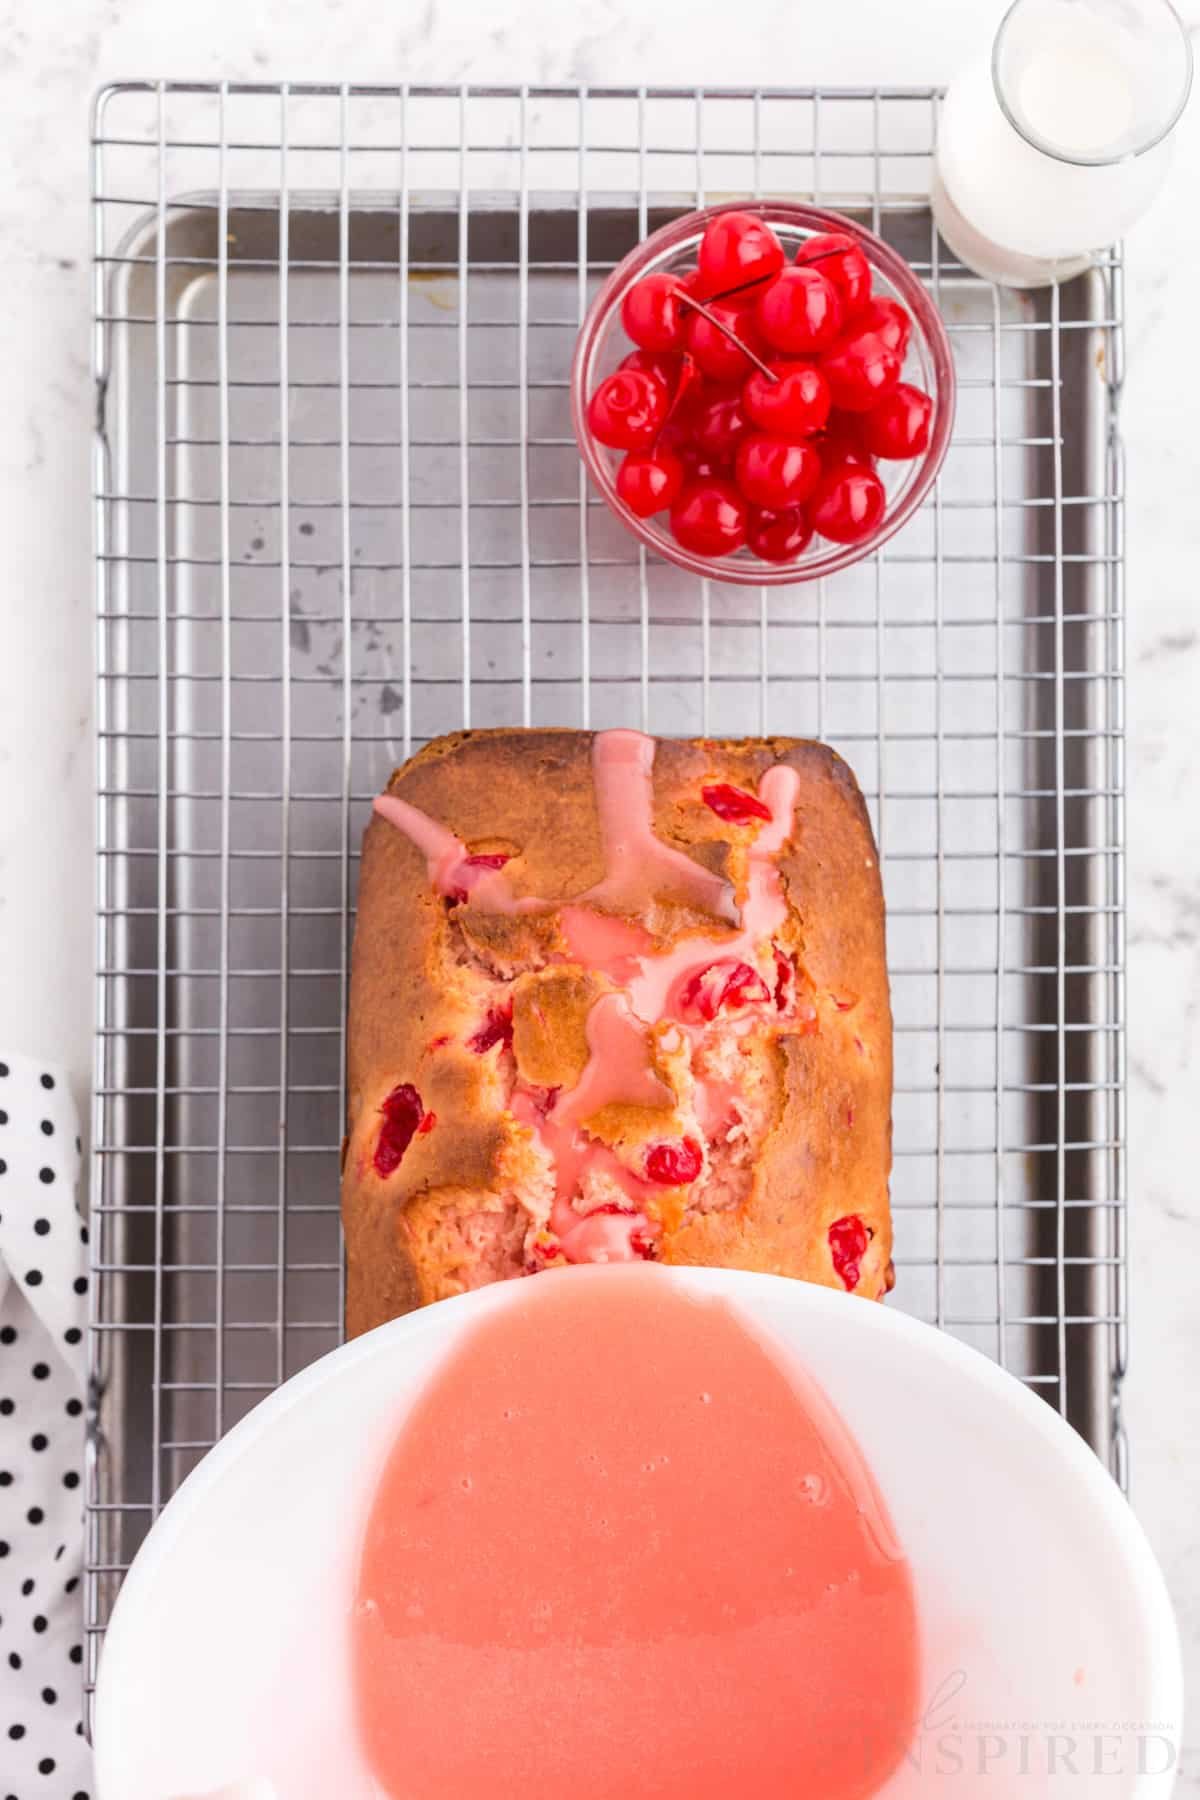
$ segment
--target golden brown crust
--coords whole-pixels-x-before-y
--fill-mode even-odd
[[[522,974],[513,983],[513,1050],[518,1073],[528,1084],[547,1088],[575,1087],[589,1058],[585,1024],[591,1007],[605,988],[598,976],[574,967],[555,967]]]
[[[532,1134],[509,1113],[513,1058],[469,1047],[493,1013],[510,1017],[521,1074],[538,1087],[570,1086],[579,1073],[586,1008],[607,983],[575,966],[547,965],[563,951],[555,910],[506,916],[444,901],[430,884],[424,857],[401,830],[374,816],[365,833],[352,971],[343,1203],[348,1258],[347,1323],[351,1335],[478,1279],[478,1246],[487,1242],[493,1270],[517,1272],[530,1203],[548,1213],[553,1183]],[[753,791],[773,763],[788,762],[799,774],[793,833],[777,861],[790,910],[780,938],[797,963],[816,1014],[816,1030],[787,1031],[762,1050],[771,1120],[742,1198],[712,1211],[688,1210],[668,1190],[660,1210],[663,1260],[765,1269],[841,1287],[829,1253],[828,1227],[853,1214],[872,1232],[856,1292],[883,1293],[892,1249],[887,1187],[890,1164],[891,1032],[879,871],[866,809],[848,766],[824,744],[781,738],[738,741],[658,740],[652,771],[656,835],[741,887],[754,830],[722,821],[700,798],[708,780]],[[388,790],[450,827],[473,854],[502,854],[512,892],[559,906],[602,880],[605,873],[591,763],[593,734],[563,730],[458,732],[428,745],[392,776]],[[413,1137],[398,1168],[384,1180],[373,1165],[383,1102],[399,1083],[411,1083],[436,1126]],[[663,947],[697,932],[714,939],[729,928],[666,893],[640,915]]]

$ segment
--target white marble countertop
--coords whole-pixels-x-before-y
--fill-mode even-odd
[[[0,0],[0,96],[10,171],[0,190],[0,229],[8,270],[0,362],[8,428],[0,439],[0,526],[10,569],[0,672],[0,1024],[28,1052],[64,1060],[86,1091],[91,1007],[91,661],[89,292],[86,133],[89,96],[107,78],[157,76],[438,80],[922,83],[944,81],[1004,10],[1002,0],[840,0],[836,8],[785,0],[742,0],[736,8],[689,0],[635,6],[628,0],[513,0],[503,23],[472,0],[413,0],[388,8],[373,0],[216,0],[187,9],[155,0],[55,0],[50,7]],[[1129,1005],[1132,1369],[1125,1393],[1137,1508],[1164,1562],[1183,1628],[1192,1683],[1200,1686],[1200,1382],[1200,1305],[1188,1270],[1200,1247],[1200,1106],[1200,848],[1193,777],[1200,740],[1200,630],[1193,559],[1198,555],[1195,312],[1200,279],[1200,102],[1183,121],[1169,188],[1129,242],[1127,388],[1122,416],[1128,455]],[[1200,1795],[1200,1748],[1196,1748],[1180,1791]],[[1200,30],[1200,0],[1183,0],[1189,26]]]

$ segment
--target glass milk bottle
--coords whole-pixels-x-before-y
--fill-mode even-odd
[[[1150,203],[1165,176],[1170,154],[1169,134],[1186,102],[1193,72],[1190,39],[1169,0],[1016,0],[1001,25],[990,55],[965,68],[950,85],[941,109],[932,203],[940,232],[960,261],[990,279],[1014,286],[1039,286],[1077,274],[1089,265],[1092,252],[1120,237]]]

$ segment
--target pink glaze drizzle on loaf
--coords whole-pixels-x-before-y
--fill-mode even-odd
[[[518,1088],[512,1099],[513,1117],[533,1131],[554,1165],[556,1189],[549,1225],[559,1240],[562,1253],[571,1261],[634,1261],[648,1253],[637,1242],[652,1243],[658,1233],[642,1209],[649,1189],[604,1143],[591,1139],[568,1119],[560,1118],[558,1104],[543,1112],[529,1092]],[[583,1213],[572,1205],[573,1198],[581,1193],[587,1177],[604,1182],[605,1190],[619,1195],[623,1211],[614,1214],[607,1199]],[[601,1229],[582,1230],[601,1210],[608,1223]]]
[[[665,954],[642,959],[638,973],[628,984],[633,1011],[649,1025],[666,1016],[679,1017],[682,1010],[677,997],[688,981],[719,957],[740,960],[767,973],[772,970],[770,939],[787,919],[787,904],[776,862],[790,832],[799,779],[796,769],[778,764],[766,772],[760,785],[760,797],[771,809],[771,822],[763,826],[748,853],[747,893],[741,909],[739,929],[733,936],[686,938]]]
[[[641,959],[653,952],[654,940],[644,928],[631,921],[591,910],[581,905],[568,905],[561,910],[559,924],[571,958],[586,968],[606,974],[619,986],[625,986],[638,970]]]
[[[389,793],[375,798],[374,811],[404,834],[425,857],[430,883],[438,894],[449,899],[467,895],[472,903],[485,911],[504,913],[544,910],[544,903],[536,899],[517,899],[494,857],[473,857],[464,844],[453,832],[415,806]]]
[[[661,895],[680,896],[703,910],[732,921],[737,918],[730,884],[658,838],[654,833],[652,771],[656,745],[652,738],[634,730],[613,730],[597,734],[593,748],[593,780],[607,872],[601,882],[580,896],[580,903],[604,908],[638,910],[649,898]]]
[[[395,796],[386,793],[375,798],[374,811],[405,834],[426,859],[430,883],[442,895],[451,893],[450,877],[468,854],[466,847],[451,830],[413,805]]]
[[[674,1099],[673,1091],[650,1068],[646,1034],[633,1015],[624,994],[608,994],[597,1000],[588,1013],[586,1028],[590,1057],[576,1086],[557,1102],[554,1116],[564,1123],[578,1124],[612,1103],[651,1107],[671,1107]]]
[[[556,1193],[550,1225],[561,1240],[564,1254],[572,1261],[629,1261],[640,1255],[633,1240],[654,1230],[640,1208],[645,1186],[604,1144],[587,1136],[583,1122],[608,1105],[619,1104],[657,1108],[672,1106],[674,1093],[649,1067],[647,1039],[622,994],[609,994],[597,1001],[589,1012],[586,1028],[590,1057],[575,1088],[561,1095],[547,1114],[534,1111],[533,1128],[555,1161]],[[604,1226],[592,1229],[591,1215],[580,1216],[571,1205],[591,1171],[607,1177],[632,1203],[629,1215],[604,1214]]]
[[[586,1121],[609,1105],[670,1109],[676,1096],[651,1066],[649,1030],[669,1019],[699,1046],[707,1025],[688,998],[697,979],[716,962],[745,966],[743,1016],[726,1027],[746,1031],[768,1009],[778,1019],[775,997],[779,981],[773,937],[789,913],[776,861],[791,832],[800,776],[789,764],[774,765],[762,777],[756,799],[768,815],[748,847],[746,892],[739,911],[731,885],[656,836],[653,827],[653,739],[633,730],[597,733],[593,747],[593,774],[606,871],[602,880],[560,910],[560,924],[569,955],[582,966],[607,976],[621,992],[604,995],[591,1007],[586,1026],[590,1057],[576,1086],[545,1105],[518,1085],[511,1102],[513,1116],[532,1131],[553,1164],[556,1190],[549,1225],[568,1261],[633,1261],[651,1254],[660,1229],[643,1209],[654,1188],[586,1130]],[[466,891],[472,904],[490,912],[546,910],[549,904],[532,897],[517,900],[501,871],[471,864],[466,846],[451,831],[404,801],[386,794],[375,802],[378,812],[405,833],[426,858],[431,884],[445,896]],[[679,898],[733,926],[720,935],[689,936],[659,955],[643,925],[613,913],[642,910],[654,898]],[[736,1092],[730,1082],[696,1079],[695,1101],[699,1122],[706,1133],[727,1126],[736,1109]]]

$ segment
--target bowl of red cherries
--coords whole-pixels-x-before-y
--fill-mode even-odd
[[[572,372],[572,409],[577,440],[590,476],[612,510],[644,545],[692,572],[730,582],[772,586],[827,575],[878,549],[909,518],[929,491],[946,452],[954,414],[954,365],[944,323],[924,287],[907,263],[878,237],[843,216],[788,202],[765,201],[694,211],[651,234],[614,270],[597,296],[579,333]]]

